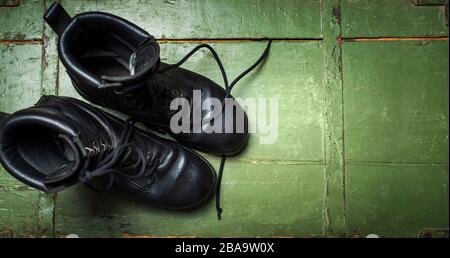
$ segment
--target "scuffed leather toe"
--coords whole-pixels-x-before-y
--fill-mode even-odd
[[[190,156],[189,164],[184,164],[185,160],[173,166],[182,166],[183,168],[178,174],[174,180],[172,185],[164,191],[161,197],[165,200],[166,205],[170,205],[172,209],[193,209],[201,206],[214,195],[217,178],[214,169],[199,155],[189,150],[185,149],[181,151],[186,153],[182,156],[186,155]],[[173,171],[178,170],[174,168]]]

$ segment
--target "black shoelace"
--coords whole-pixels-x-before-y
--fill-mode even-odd
[[[202,44],[197,46],[186,55],[181,60],[176,63],[159,70],[157,73],[163,73],[180,66],[188,60],[194,53],[203,48],[207,48],[212,54],[215,60],[218,65],[222,75],[226,92],[223,102],[231,96],[231,92],[233,88],[240,80],[254,69],[261,63],[262,63],[269,53],[272,41],[271,39],[268,39],[268,43],[263,53],[257,61],[233,80],[231,84],[229,84],[227,75],[220,58],[214,49],[209,44]],[[137,102],[137,98],[145,98],[145,95],[134,94],[134,91],[138,90],[146,84],[140,84],[129,86],[126,88],[120,83],[113,83],[111,84],[105,84],[104,88],[121,88],[115,91],[117,94],[121,94]],[[221,220],[221,215],[223,210],[220,206],[220,197],[221,183],[225,164],[226,156],[222,154],[220,163],[216,194],[216,207],[218,219]],[[147,84],[149,88],[152,112],[155,112],[159,96],[163,93],[163,90],[155,91],[152,88],[150,80]],[[114,156],[112,152],[111,156],[105,157],[104,161],[100,164],[106,163],[94,171],[89,172],[88,175],[93,175],[92,172],[96,172],[95,174],[114,173],[110,172],[110,168],[106,169],[112,162],[108,162],[109,160],[113,160]],[[122,149],[116,149],[117,155],[122,154]],[[101,77],[107,81],[108,76]]]
[[[271,47],[272,40],[269,39],[266,48],[263,53],[257,61],[251,66],[234,79],[231,84],[228,84],[228,78],[226,72],[220,59],[216,52],[211,46],[207,44],[203,44],[199,45],[192,50],[184,57],[178,62],[158,71],[160,74],[174,68],[181,66],[185,62],[195,53],[199,50],[203,48],[207,48],[212,54],[221,71],[226,91],[226,96],[225,94],[224,100],[230,97],[233,87],[245,76],[249,73],[260,64],[261,64],[268,55]],[[220,204],[220,199],[221,183],[226,159],[226,155],[222,155],[219,169],[219,173],[218,178],[216,190],[216,207],[218,219],[221,220],[221,215],[223,211]]]
[[[115,175],[119,175],[124,178],[133,179],[139,178],[145,175],[151,176],[157,168],[158,160],[156,153],[149,158],[144,154],[143,149],[129,142],[134,130],[134,121],[128,120],[120,138],[119,144],[113,149],[106,146],[102,147],[97,147],[89,150],[82,168],[80,169],[79,180],[94,190],[107,190],[112,187],[114,181]],[[107,177],[108,177],[107,185],[102,189],[100,189],[91,185],[91,180],[98,177]],[[71,138],[64,134],[57,136],[64,140],[76,151],[79,151]],[[128,164],[133,153],[137,154],[137,160],[132,162],[132,164]],[[133,171],[137,169],[139,168],[138,172],[133,174],[126,173],[125,171]]]

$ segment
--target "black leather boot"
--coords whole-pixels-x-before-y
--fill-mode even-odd
[[[0,112],[0,126],[5,119],[6,121],[6,118],[10,115],[6,114],[8,113]]]
[[[235,115],[231,112],[218,117],[211,106],[201,112],[201,119],[193,121],[191,112],[190,131],[178,132],[172,132],[170,125],[170,120],[176,111],[170,109],[170,104],[173,99],[181,97],[187,99],[192,107],[194,100],[193,90],[200,90],[202,102],[209,98],[216,98],[224,103],[226,98],[231,98],[231,90],[235,83],[261,62],[268,53],[270,42],[263,56],[254,66],[229,85],[223,67],[214,50],[208,45],[199,45],[181,61],[173,66],[160,62],[160,52],[159,45],[151,35],[137,26],[117,16],[100,12],[92,12],[82,13],[71,18],[58,3],[54,3],[47,11],[44,18],[59,36],[58,48],[59,56],[67,71],[77,91],[86,99],[94,103],[120,111],[152,127],[169,133],[177,140],[193,148],[209,153],[222,155],[235,155],[244,149],[248,141],[248,124],[247,117],[239,103],[235,107]],[[183,63],[196,51],[201,48],[207,48],[212,52],[218,63],[224,77],[225,89],[201,75],[179,67]],[[222,119],[222,130],[211,133],[213,125],[218,119]],[[204,119],[212,122],[202,123]]]
[[[0,161],[8,172],[17,179],[30,186],[46,192],[55,192],[77,183],[81,182],[97,188],[113,188],[143,200],[154,206],[172,209],[190,209],[200,207],[215,193],[216,175],[210,164],[199,155],[175,142],[157,137],[135,127],[132,122],[125,122],[94,107],[72,98],[49,96],[43,96],[34,107],[15,112],[0,123]]]

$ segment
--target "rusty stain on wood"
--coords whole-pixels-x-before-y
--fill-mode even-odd
[[[332,15],[335,19],[338,25],[341,26],[341,20],[342,22],[341,15],[340,7],[339,5],[332,7]]]
[[[48,62],[46,56],[46,49],[48,46],[49,37],[47,35],[43,35],[42,46],[42,68],[44,69],[48,67]]]
[[[30,40],[0,40],[0,44],[9,44],[22,45],[26,44],[37,45],[43,44],[43,40],[41,39],[34,39]]]

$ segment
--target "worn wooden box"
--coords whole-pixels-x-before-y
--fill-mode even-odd
[[[279,97],[279,137],[275,145],[259,145],[258,134],[252,135],[247,152],[228,160],[224,177],[222,197],[224,212],[222,221],[217,220],[213,200],[201,209],[193,212],[172,212],[151,208],[128,198],[115,194],[100,195],[81,186],[77,186],[54,195],[40,193],[18,182],[0,168],[0,237],[62,237],[74,233],[81,237],[178,236],[248,237],[259,236],[277,237],[364,236],[371,233],[387,237],[418,236],[426,229],[448,229],[448,124],[449,92],[448,61],[448,32],[442,6],[415,6],[412,0],[128,0],[96,1],[82,0],[61,0],[71,15],[84,11],[99,10],[120,15],[143,27],[160,40],[163,61],[175,62],[199,43],[210,43],[224,60],[224,66],[233,78],[258,59],[266,43],[252,40],[267,37],[275,39],[269,58],[264,64],[236,87],[233,95],[243,97]],[[52,1],[34,0],[0,0],[0,111],[11,112],[33,105],[43,93],[78,97],[57,57],[55,35],[42,19],[43,12]],[[203,74],[220,83],[220,74],[209,52],[202,52],[186,64],[188,68]],[[218,168],[219,158],[205,155]]]

